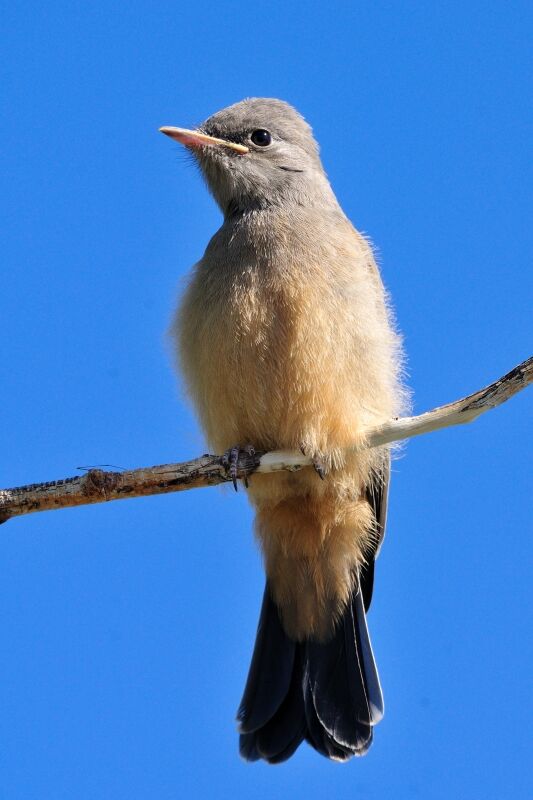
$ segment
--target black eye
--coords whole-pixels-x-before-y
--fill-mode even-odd
[[[262,129],[258,129],[253,131],[251,135],[251,139],[252,143],[258,146],[265,147],[271,143],[272,139],[271,135],[268,130]]]

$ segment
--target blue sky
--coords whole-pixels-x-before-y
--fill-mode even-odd
[[[0,487],[72,475],[79,466],[110,464],[125,468],[187,459],[203,452],[202,436],[174,378],[165,333],[184,277],[221,221],[218,210],[178,147],[156,132],[161,124],[192,126],[219,108],[250,95],[283,97],[312,122],[334,190],[354,224],[373,238],[404,336],[417,412],[483,387],[532,353],[531,103],[531,7],[526,2],[281,4],[133,2],[51,3],[3,4],[0,135],[2,285],[0,327],[3,346]],[[251,653],[264,580],[244,493],[213,489],[24,517],[2,526],[0,544],[0,797],[12,800],[290,797],[443,798],[526,799],[530,785],[531,676],[531,394],[526,392],[471,425],[413,440],[394,465],[388,535],[379,563],[370,626],[388,707],[368,757],[343,766],[329,763],[305,746],[284,766],[246,765],[238,757],[234,719]]]

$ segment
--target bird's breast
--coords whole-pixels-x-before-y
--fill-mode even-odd
[[[220,451],[236,443],[251,443],[260,449],[305,447],[325,451],[335,446],[345,446],[352,440],[365,392],[359,377],[362,368],[358,361],[364,358],[365,345],[361,327],[364,298],[351,291],[344,277],[336,278],[334,269],[301,254],[297,264],[294,258],[285,259],[218,264],[216,270],[201,264],[185,297],[179,318],[181,360],[187,381],[210,445]]]

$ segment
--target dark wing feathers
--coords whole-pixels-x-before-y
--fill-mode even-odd
[[[360,572],[360,582],[365,612],[369,609],[371,603],[373,590],[375,562],[384,538],[387,514],[388,496],[390,477],[390,453],[388,455],[382,471],[376,479],[366,490],[366,498],[372,508],[376,522],[376,536],[375,544],[371,551],[366,554],[366,561]]]
[[[384,701],[378,673],[369,636],[361,591],[352,596],[352,611],[354,619],[354,629],[357,642],[357,651],[362,662],[362,671],[364,678],[370,713],[370,721],[373,726],[382,719],[384,712]]]

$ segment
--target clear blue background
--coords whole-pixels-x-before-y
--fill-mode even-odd
[[[353,222],[373,238],[405,338],[417,412],[456,398],[489,383],[533,352],[531,181],[531,5],[525,2],[285,3],[57,2],[4,3],[1,48],[1,343],[0,487],[64,477],[87,465],[139,466],[188,459],[204,451],[201,435],[173,377],[165,333],[183,278],[220,222],[218,211],[179,147],[156,132],[162,124],[194,125],[213,112],[250,94],[281,97],[295,104],[313,124],[334,189]],[[226,798],[527,798],[531,780],[531,587],[531,391],[469,425],[411,441],[394,467],[388,537],[379,565],[370,623],[388,706],[368,757],[343,766],[329,763],[305,746],[284,766],[246,765],[238,759],[234,717],[250,658],[264,580],[244,493],[212,489],[20,518],[0,528],[0,796],[2,800]]]

